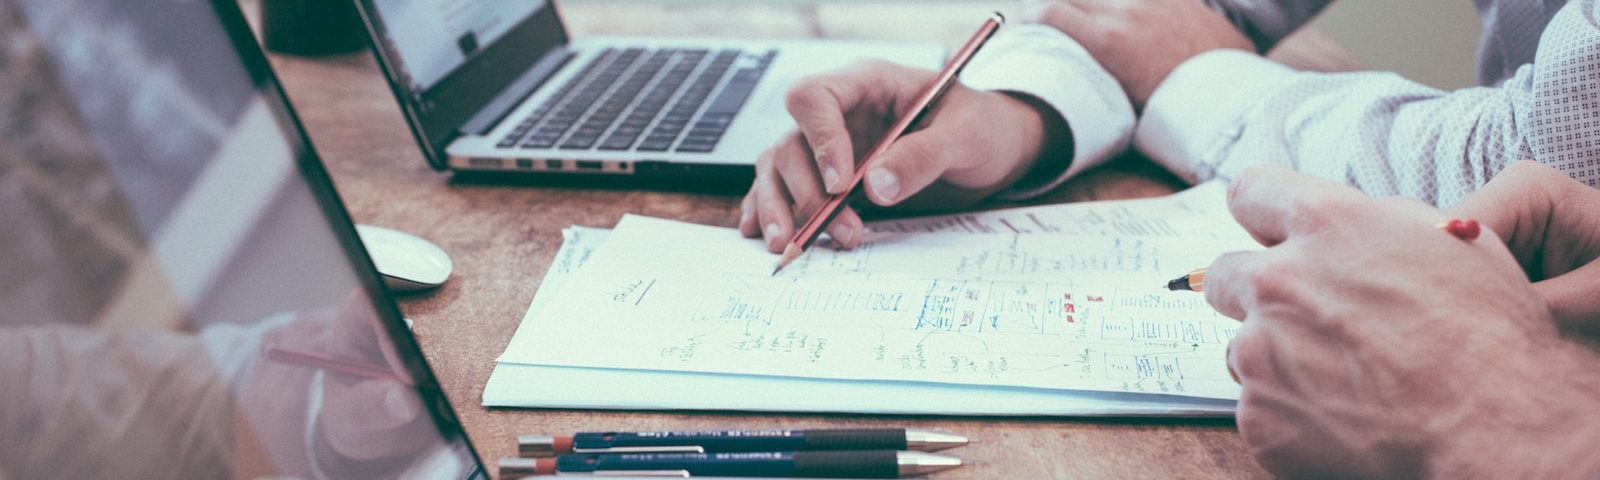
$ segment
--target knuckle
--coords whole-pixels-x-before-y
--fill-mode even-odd
[[[894,69],[899,65],[883,59],[875,58],[868,58],[854,61],[849,68],[848,72],[877,72]]]
[[[1227,189],[1226,195],[1228,203],[1232,204],[1244,194],[1252,189],[1260,177],[1269,171],[1264,165],[1258,165],[1246,168],[1230,180]]]
[[[808,217],[820,208],[824,200],[820,195],[809,195],[801,197],[799,195],[795,200],[794,211],[797,216],[803,218]]]
[[[1310,193],[1295,196],[1290,206],[1295,212],[1294,219],[1309,231],[1320,230],[1331,226],[1349,225],[1359,221],[1365,212],[1359,200],[1365,198],[1358,195],[1350,195],[1326,193]]]
[[[823,87],[824,77],[816,76],[808,76],[799,80],[786,91],[784,98],[787,109],[792,113],[804,110],[809,107]]]
[[[1232,367],[1237,375],[1242,379],[1259,380],[1266,378],[1263,374],[1270,365],[1271,358],[1265,338],[1255,332],[1258,328],[1242,328],[1232,341],[1230,348]]]
[[[1263,443],[1259,441],[1261,434],[1267,431],[1270,423],[1261,407],[1261,397],[1257,390],[1248,388],[1242,391],[1237,406],[1236,422],[1241,439],[1250,450],[1252,454],[1257,454]]]
[[[776,164],[778,160],[777,146],[765,150],[757,156],[756,169],[756,176],[761,177],[767,175],[775,174],[776,170]]]
[[[763,224],[777,223],[784,218],[787,213],[786,208],[774,202],[763,202],[758,206],[757,215]]]
[[[894,165],[884,165],[899,174],[908,173],[912,170],[925,170],[933,167],[936,163],[938,152],[930,142],[922,141],[906,141],[899,144],[899,151],[895,159]]]
[[[1291,262],[1278,260],[1264,261],[1256,268],[1247,273],[1246,280],[1256,298],[1256,303],[1277,303],[1291,301],[1296,298],[1297,287],[1299,278],[1297,269]]]

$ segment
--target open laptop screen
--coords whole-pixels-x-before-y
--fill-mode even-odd
[[[387,23],[386,46],[398,53],[398,68],[410,89],[417,92],[425,91],[482,52],[484,47],[498,40],[525,19],[547,6],[544,0],[499,1],[454,0],[373,0],[373,4]]]
[[[476,459],[394,307],[384,294],[323,171],[287,106],[233,0],[0,0],[0,215],[0,371],[0,478],[465,478],[477,471]]]
[[[554,7],[545,0],[354,0],[367,26],[377,57],[425,154],[436,169],[445,168],[445,149],[475,117],[483,115],[487,106],[507,95],[517,95],[510,86],[527,75],[537,62],[567,43],[567,35]]]

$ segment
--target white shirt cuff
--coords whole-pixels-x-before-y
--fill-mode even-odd
[[[963,83],[975,89],[1023,94],[1036,98],[1053,109],[1065,122],[1073,138],[1073,157],[1067,168],[1047,181],[1027,180],[998,196],[1017,200],[1040,195],[1055,188],[1072,176],[1098,165],[1127,148],[1135,122],[1135,116],[1127,97],[1116,80],[1078,43],[1054,28],[1040,25],[1017,25],[1002,29],[968,65],[961,78]]]
[[[1179,65],[1154,91],[1141,116],[1133,138],[1134,147],[1190,184],[1215,178],[1222,150],[1239,138],[1243,132],[1245,118],[1267,93],[1280,87],[1297,73],[1293,70],[1255,54],[1236,50],[1214,50],[1194,57]]]

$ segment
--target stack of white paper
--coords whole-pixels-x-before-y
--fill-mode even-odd
[[[1162,199],[1063,205],[874,223],[863,247],[847,253],[816,248],[777,277],[770,276],[773,259],[759,242],[743,239],[731,230],[638,217],[624,218],[615,232],[573,227],[520,328],[500,360],[483,396],[485,406],[578,408],[685,409],[987,415],[1224,415],[1230,413],[1238,389],[1228,378],[1220,358],[1236,324],[1215,314],[1197,294],[1160,292],[1162,283],[1226,251],[1255,247],[1224,210],[1222,186],[1208,185]]]

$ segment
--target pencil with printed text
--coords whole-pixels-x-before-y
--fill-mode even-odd
[[[858,162],[847,189],[830,197],[796,232],[785,249],[773,273],[775,275],[807,250],[835,218],[863,182],[867,165],[890,148],[896,140],[906,134],[925,116],[929,115],[934,106],[955,81],[962,70],[1005,21],[1004,16],[996,11],[950,60],[931,83],[918,96],[911,109],[907,110],[869,152]]]
[[[1481,227],[1477,221],[1472,219],[1452,219],[1434,225],[1439,229],[1462,240],[1470,242],[1479,236]],[[1202,267],[1182,276],[1169,281],[1165,287],[1170,291],[1185,291],[1203,292],[1207,268]]]

